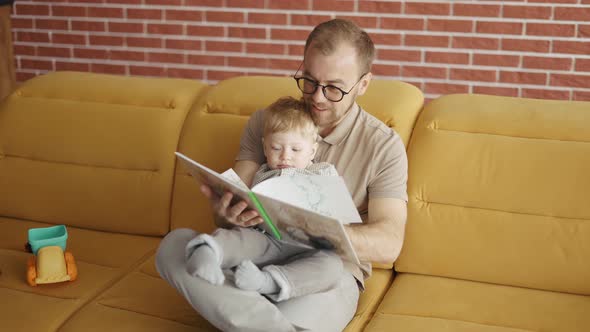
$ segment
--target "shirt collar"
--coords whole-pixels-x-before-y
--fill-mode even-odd
[[[323,141],[331,145],[337,145],[341,143],[347,136],[351,131],[357,117],[360,112],[360,107],[356,102],[345,116],[341,123],[340,122],[329,135],[323,138]]]

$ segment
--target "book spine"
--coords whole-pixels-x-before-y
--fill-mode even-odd
[[[264,208],[256,196],[253,192],[249,192],[248,194],[252,201],[253,202],[260,213],[262,218],[269,227],[272,232],[274,237],[280,241],[282,237],[276,226],[274,224],[266,212]]]

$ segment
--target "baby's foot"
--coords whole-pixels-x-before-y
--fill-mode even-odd
[[[225,278],[219,262],[212,248],[206,244],[202,244],[194,250],[187,260],[187,272],[193,276],[197,276],[215,285],[220,285],[224,283]]]
[[[254,264],[249,260],[245,260],[238,265],[235,272],[235,283],[240,289],[257,291],[261,294],[272,294],[277,293],[279,289],[277,284],[268,272],[262,271]]]

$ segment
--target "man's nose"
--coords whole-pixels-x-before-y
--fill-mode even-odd
[[[320,86],[318,85],[312,95],[312,100],[317,103],[319,103],[325,101],[326,99],[324,95],[322,86]]]

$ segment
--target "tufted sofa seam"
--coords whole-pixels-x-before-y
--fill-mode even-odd
[[[482,132],[468,131],[449,129],[442,128],[438,127],[438,125],[433,123],[433,124],[427,126],[427,129],[434,131],[444,132],[459,133],[477,135],[485,135],[502,137],[518,139],[542,140],[551,141],[563,142],[580,143],[590,143],[590,141],[571,140],[565,139],[561,139],[542,137],[534,137],[520,136],[508,135],[497,133]]]
[[[158,319],[175,323],[181,325],[186,326],[191,328],[195,328],[195,326],[193,326],[179,322],[179,321],[172,320],[163,318],[159,316],[150,314],[146,314],[146,313],[128,309],[123,308],[109,305],[97,302],[98,305],[109,308],[128,312]]]
[[[35,296],[39,296],[49,298],[54,298],[64,300],[70,300],[74,301],[79,299],[78,298],[68,297],[63,297],[52,295],[50,295],[35,293],[19,289],[12,288],[3,286],[0,286],[0,289],[5,289],[11,291],[28,294],[34,294]]]
[[[124,278],[135,270],[144,263],[151,257],[155,254],[156,248],[155,249],[150,250],[142,257],[125,269],[116,277],[115,277],[109,282],[101,289],[97,290],[93,295],[91,295],[79,306],[65,319],[63,321],[55,331],[60,331],[63,326],[72,319],[75,315],[94,301]]]
[[[31,99],[43,99],[55,101],[74,102],[86,103],[93,104],[103,104],[110,105],[139,107],[160,109],[168,111],[177,107],[176,103],[173,100],[161,105],[134,104],[128,104],[116,102],[102,101],[86,99],[62,98],[53,97],[47,96],[42,96],[24,95],[21,93],[19,94],[20,91],[16,91],[16,97],[24,99],[24,98]]]
[[[73,162],[49,160],[33,158],[21,156],[10,154],[3,154],[2,157],[4,158],[8,158],[23,159],[36,162],[40,162],[58,164],[70,166],[86,167],[95,168],[111,169],[125,171],[139,171],[153,173],[157,173],[161,171],[158,169],[152,169],[132,168],[128,168],[108,166],[91,164],[85,164]]]
[[[572,220],[590,221],[590,219],[582,218],[577,218],[561,216],[553,215],[536,214],[532,213],[520,212],[505,210],[496,209],[480,207],[461,205],[449,203],[430,201],[424,200],[418,197],[412,197],[417,201],[424,204],[442,205],[470,209],[499,212],[522,215],[533,216],[537,216],[551,218],[567,219]]]
[[[525,328],[509,326],[490,324],[473,321],[458,319],[449,318],[434,316],[419,315],[415,314],[395,313],[379,313],[379,315],[388,316],[402,316],[422,318],[431,318],[451,321],[464,322],[468,323],[481,325],[485,326],[505,328],[516,329],[523,331],[530,332],[538,332],[538,331]]]

